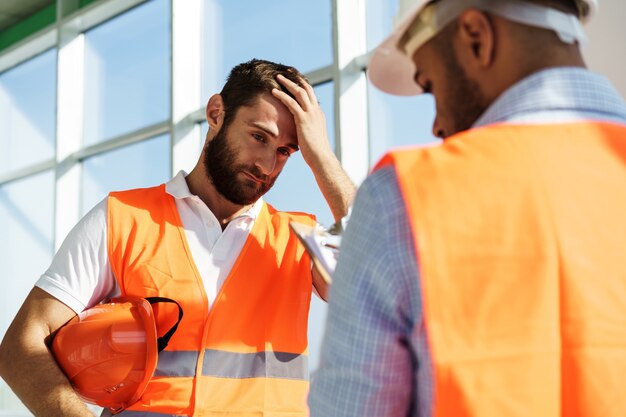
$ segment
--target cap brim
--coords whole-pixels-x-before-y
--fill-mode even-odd
[[[412,59],[398,49],[397,45],[401,37],[420,9],[419,7],[397,26],[393,31],[374,51],[371,57],[368,67],[368,77],[373,85],[384,92],[395,95],[404,96],[411,96],[421,94],[423,91],[414,80],[415,66]]]

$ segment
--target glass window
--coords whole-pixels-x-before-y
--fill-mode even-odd
[[[147,187],[157,185],[167,181],[170,177],[170,152],[169,135],[163,135],[151,139],[88,158],[83,163],[81,213],[85,214],[111,191],[142,187]]]
[[[56,50],[52,49],[1,74],[0,81],[0,174],[24,167],[35,163],[54,158],[55,152],[56,76]]]
[[[439,140],[432,135],[432,126],[435,114],[434,101],[431,95],[427,94],[413,97],[394,96],[380,91],[369,83],[368,88],[368,94],[370,141],[370,165],[374,165],[386,151],[393,147],[429,143]]]
[[[168,119],[170,111],[170,16],[169,0],[151,0],[85,33],[85,105],[84,144],[89,145]]]
[[[316,85],[314,89],[316,97],[325,115],[326,121],[326,128],[331,146],[334,150],[336,145],[335,137],[334,100],[334,82],[325,82],[327,83]]]
[[[367,43],[367,49],[372,50],[389,35],[392,29],[394,20],[397,13],[399,0],[366,0],[366,23],[367,27],[366,31]]]
[[[54,171],[49,171],[5,184],[0,186],[0,268],[0,338],[1,340],[19,308],[36,281],[49,265],[53,253]],[[13,415],[29,415],[25,408],[0,378],[0,414]]]
[[[204,0],[203,20],[204,24],[203,68],[203,91],[207,94],[220,90],[230,69],[236,65],[254,58],[265,59],[294,66],[304,73],[331,64],[333,59],[332,44],[332,16],[330,0],[277,0],[273,1],[243,0],[234,1],[222,0]]]

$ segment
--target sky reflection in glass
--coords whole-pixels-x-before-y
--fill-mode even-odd
[[[170,164],[169,135],[162,135],[151,139],[88,158],[84,161],[83,166],[81,213],[85,214],[111,191],[122,190],[131,188],[148,187],[158,185],[170,179]]]
[[[85,110],[84,143],[89,145],[127,133],[151,124],[167,120],[170,112],[170,31],[169,0],[151,0],[87,32],[85,38]]]
[[[203,5],[203,93],[208,94],[220,90],[230,69],[236,65],[254,58],[265,59],[296,67],[303,73],[331,64],[333,59],[332,46],[332,20],[330,0],[277,0],[269,1],[247,0],[204,0]]]
[[[53,158],[55,154],[56,78],[56,49],[51,49],[5,72],[0,75],[0,174]]]

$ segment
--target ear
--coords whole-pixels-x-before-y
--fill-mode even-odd
[[[483,12],[476,9],[468,9],[459,16],[458,21],[458,29],[460,45],[463,49],[463,57],[469,62],[482,69],[488,68],[492,64],[494,59],[495,37],[495,29],[493,24],[488,15]]]
[[[205,112],[207,121],[210,129],[219,130],[223,122],[225,113],[223,100],[220,94],[215,94],[211,96],[207,104]]]

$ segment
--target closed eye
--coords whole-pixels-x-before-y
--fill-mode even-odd
[[[425,83],[420,82],[420,79],[421,75],[420,71],[416,71],[414,75],[414,80],[417,85],[423,90],[423,92],[428,94],[432,93],[432,84],[429,80]]]
[[[283,155],[283,156],[290,157],[292,153],[291,149],[286,147],[281,147],[280,149],[279,147],[277,151]]]

